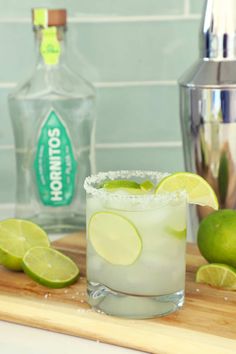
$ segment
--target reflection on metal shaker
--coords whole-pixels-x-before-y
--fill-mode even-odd
[[[179,79],[180,91],[180,113],[186,170],[198,173],[210,183],[216,192],[221,208],[236,208],[236,0],[206,0],[200,35],[200,59]],[[205,207],[198,207],[196,216],[196,209],[192,214],[193,231],[196,231],[198,221],[212,211]]]

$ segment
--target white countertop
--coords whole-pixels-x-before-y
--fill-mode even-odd
[[[24,326],[8,323],[9,322],[0,321],[0,353],[3,354],[62,354],[107,354],[111,353],[118,354],[131,354],[136,353],[140,354],[141,352],[93,341],[88,340],[77,337],[56,333]]]

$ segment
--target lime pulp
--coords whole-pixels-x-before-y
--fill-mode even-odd
[[[77,266],[71,259],[60,252],[52,248],[44,247],[34,247],[27,251],[23,258],[23,268],[26,274],[30,276],[34,280],[39,283],[50,288],[62,288],[68,286],[72,284],[78,279],[79,275],[79,270]]]
[[[196,282],[200,283],[204,283],[215,287],[220,288],[231,290],[236,290],[236,269],[230,266],[223,264],[208,264],[200,267],[197,272],[196,277]]]

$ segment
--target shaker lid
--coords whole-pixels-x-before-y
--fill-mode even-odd
[[[203,13],[202,24],[202,28],[200,36],[200,45],[201,55],[203,58],[207,58],[219,60],[235,60],[236,56],[236,0],[207,0],[205,3],[205,8]]]
[[[36,28],[38,26],[42,27],[57,26],[65,26],[66,24],[67,17],[67,13],[66,9],[55,9],[39,8],[35,8],[33,9],[32,10],[32,20],[33,24]]]

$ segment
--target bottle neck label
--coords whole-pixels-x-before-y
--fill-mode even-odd
[[[64,124],[56,112],[52,110],[47,116],[39,134],[36,151],[34,166],[36,178],[36,183],[40,199],[44,205],[56,207],[57,206],[65,206],[71,204],[75,192],[75,188],[77,164],[74,155],[70,137]]]
[[[58,64],[61,52],[61,46],[59,41],[57,37],[57,28],[55,27],[48,27],[43,29],[42,30],[42,40],[40,48],[40,52],[42,56],[45,63],[45,64],[50,65],[54,65]]]

